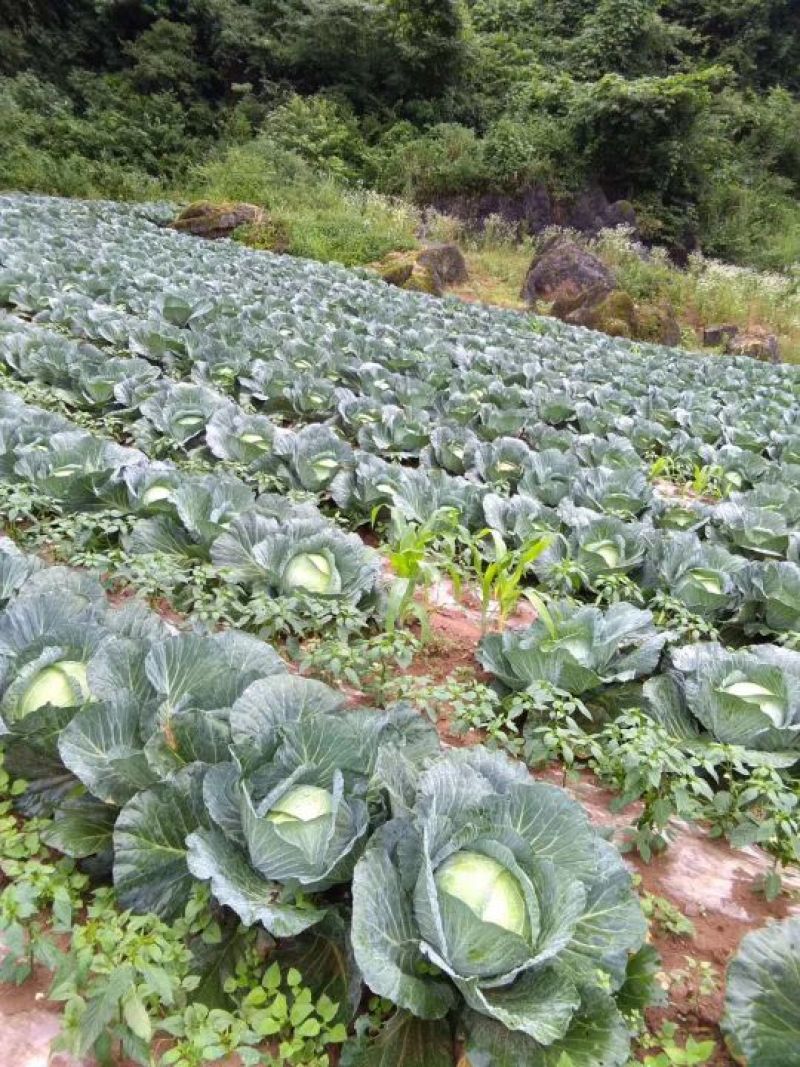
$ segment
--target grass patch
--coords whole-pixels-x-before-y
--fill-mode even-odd
[[[418,213],[408,204],[363,189],[349,187],[336,178],[319,174],[296,156],[262,137],[245,145],[232,147],[196,169],[191,180],[189,194],[191,199],[236,200],[257,204],[267,209],[270,216],[270,226],[245,229],[240,236],[243,242],[258,248],[271,248],[324,262],[339,262],[347,266],[356,266],[378,260],[392,251],[411,249],[417,245],[415,231],[419,223]]]

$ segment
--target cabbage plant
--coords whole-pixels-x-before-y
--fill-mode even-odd
[[[534,564],[534,571],[541,580],[553,589],[564,583],[568,592],[573,588],[570,576],[577,573],[579,579],[574,587],[578,588],[581,582],[590,586],[599,579],[615,575],[632,575],[641,569],[647,547],[647,531],[641,524],[624,522],[614,516],[600,516],[586,509],[570,508],[569,517],[574,525],[569,534],[557,537]]]
[[[651,566],[644,582],[646,587],[659,588],[681,602],[693,613],[710,618],[733,614],[741,597],[736,575],[747,567],[744,557],[734,555],[721,545],[701,542],[695,533],[685,532],[662,538],[657,550],[651,554]]]
[[[478,659],[506,688],[513,690],[525,690],[545,683],[579,696],[613,683],[625,682],[652,674],[657,668],[666,637],[655,629],[651,613],[625,603],[613,604],[605,611],[593,606],[578,606],[569,601],[558,601],[543,610],[541,617],[526,630],[507,630],[500,634],[488,634],[480,641]]]
[[[0,537],[0,608],[4,607],[27,582],[32,574],[36,572],[42,565],[36,558],[22,553],[9,538]]]
[[[245,464],[257,464],[272,452],[276,433],[275,425],[264,415],[245,414],[235,407],[226,405],[216,410],[209,420],[206,427],[206,442],[213,455],[219,458]]]
[[[181,382],[164,382],[158,390],[141,403],[140,410],[146,421],[139,427],[138,439],[145,445],[149,444],[155,430],[170,443],[184,448],[205,432],[207,425],[214,414],[222,408],[229,406],[231,402],[215,391],[204,386]]]
[[[743,599],[739,619],[748,633],[768,633],[781,635],[789,633],[800,634],[800,565],[788,561],[753,562],[737,574],[736,579]]]
[[[793,754],[794,759],[800,757],[800,653],[772,645],[760,645],[731,652],[712,642],[682,647],[673,651],[671,657],[675,672],[668,691],[664,683],[659,683],[658,689],[644,688],[657,717],[678,723],[693,719],[703,727],[713,739],[725,744],[740,745],[755,751]]]
[[[379,574],[379,563],[376,553],[365,546],[358,536],[341,532],[319,519],[298,517],[280,525],[267,517],[254,516],[232,524],[228,532],[213,544],[211,554],[215,563],[234,579],[261,586],[283,595],[299,594],[320,597],[336,597],[357,603],[376,591]]]
[[[286,676],[261,680],[248,687],[234,704],[230,715],[232,760],[209,768],[202,787],[210,825],[200,826],[187,839],[189,869],[197,878],[210,880],[216,899],[234,909],[246,925],[259,920],[274,934],[295,933],[321,920],[324,908],[304,901],[306,894],[317,895],[331,887],[348,883],[371,830],[386,817],[386,809],[374,784],[380,761],[421,760],[439,749],[435,730],[412,710],[401,708],[385,713],[367,710],[346,711],[344,695],[312,679]]]
[[[53,434],[45,447],[19,451],[13,472],[18,478],[31,483],[43,492],[72,510],[97,508],[115,497],[122,474],[129,467],[144,463],[145,458],[141,452],[92,436],[84,431],[75,430]]]
[[[376,832],[354,871],[352,937],[356,960],[370,989],[424,1020],[442,1019],[464,1002],[469,1055],[487,1052],[492,1064],[540,1067],[558,1062],[561,1053],[579,1055],[586,1028],[593,1030],[592,1062],[619,1066],[627,1061],[629,1033],[613,997],[624,982],[628,960],[643,944],[646,925],[627,870],[617,852],[592,829],[581,808],[559,788],[531,780],[525,768],[483,748],[445,752],[425,769],[392,820]]]
[[[769,508],[748,506],[733,502],[727,502],[718,506],[713,512],[710,533],[715,539],[751,557],[764,559],[775,558],[789,558],[798,551],[798,533],[785,514]]]
[[[316,493],[328,488],[336,476],[352,468],[354,464],[353,449],[328,426],[308,425],[296,433],[282,435],[276,443],[276,451],[280,459],[280,466],[285,470],[289,484]]]
[[[725,1013],[721,1026],[735,1055],[753,1067],[787,1067],[798,1062],[800,1040],[800,917],[791,917],[746,934],[728,966],[726,978]]]
[[[642,470],[637,468],[623,467],[612,468],[602,466],[583,470],[576,477],[569,491],[574,504],[629,520],[638,517],[649,505],[652,499],[652,490]]]

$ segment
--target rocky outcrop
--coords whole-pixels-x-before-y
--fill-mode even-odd
[[[490,217],[500,218],[520,234],[535,235],[553,226],[575,229],[593,236],[603,229],[624,225],[637,230],[638,222],[635,210],[628,200],[611,201],[599,186],[591,186],[571,199],[554,198],[545,186],[532,185],[513,193],[490,192],[476,195],[454,195],[439,197],[430,204],[436,211],[459,219],[475,229],[481,229]]]
[[[185,208],[170,225],[173,229],[196,236],[208,239],[216,239],[230,236],[239,227],[245,225],[257,225],[263,223],[266,217],[264,210],[256,205],[245,203],[198,201]]]
[[[644,303],[637,305],[628,293],[619,289],[612,290],[594,289],[578,296],[562,297],[554,302],[551,313],[568,324],[585,327],[616,336],[673,346],[678,344],[681,336],[679,324],[671,307]]]
[[[423,292],[433,295],[441,295],[448,286],[460,284],[468,279],[466,262],[459,248],[452,243],[427,247],[421,251],[391,254],[377,267],[382,278],[389,284],[409,290]]]
[[[644,303],[636,305],[633,335],[635,339],[656,343],[672,347],[678,346],[681,341],[681,327],[674,310],[669,304],[660,305]]]
[[[464,283],[468,280],[468,273],[466,261],[461,251],[456,244],[446,243],[427,247],[417,255],[416,263],[429,270],[441,288]]]
[[[739,327],[733,324],[717,324],[704,327],[702,333],[702,341],[705,346],[714,347],[725,347],[736,337],[739,332]]]
[[[558,236],[548,242],[532,262],[522,287],[522,299],[533,306],[538,300],[552,301],[576,299],[582,302],[590,297],[596,303],[616,287],[616,278],[612,271],[598,258],[566,236]]]
[[[742,355],[776,364],[780,362],[779,344],[777,336],[763,327],[755,326],[739,332],[727,342],[726,351],[735,355]]]

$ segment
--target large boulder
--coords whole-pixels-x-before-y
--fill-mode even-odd
[[[546,244],[532,262],[523,284],[521,296],[529,304],[534,305],[538,300],[555,301],[571,298],[583,299],[590,294],[595,302],[616,288],[615,274],[598,258],[567,237],[558,236]]]
[[[776,364],[780,362],[779,346],[778,337],[763,327],[754,326],[738,333],[727,342],[726,351],[735,355],[742,355]]]
[[[423,292],[433,295],[441,295],[446,287],[459,284],[467,280],[468,276],[465,259],[459,248],[452,243],[427,247],[421,251],[402,252],[389,254],[380,264],[375,265],[384,281],[392,285],[409,290]]]
[[[702,335],[703,344],[707,346],[716,347],[722,346],[725,347],[735,339],[739,332],[739,327],[734,324],[715,324],[703,328]]]
[[[627,292],[619,289],[608,291],[601,287],[596,287],[576,296],[562,296],[553,303],[552,314],[571,325],[581,326],[616,336],[673,346],[680,342],[680,326],[671,307],[645,303],[637,305]]]
[[[461,284],[469,279],[466,262],[463,254],[456,244],[447,243],[426,247],[417,257],[416,263],[430,271],[441,288]]]
[[[211,239],[228,237],[239,227],[245,225],[257,225],[264,222],[266,214],[262,208],[250,203],[198,201],[185,208],[170,225],[173,229],[196,236]]]
[[[672,306],[667,303],[659,305],[651,303],[636,304],[634,337],[638,340],[647,341],[671,347],[679,346],[682,337],[680,324]]]

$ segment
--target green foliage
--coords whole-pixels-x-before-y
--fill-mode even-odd
[[[26,16],[13,4],[0,37],[0,67],[8,73],[0,88],[0,186],[74,195],[142,198],[201,185],[224,196],[274,203],[277,183],[293,191],[280,210],[292,253],[352,263],[367,263],[409,243],[409,230],[342,180],[425,202],[440,197],[501,191],[518,194],[537,182],[562,195],[596,182],[636,205],[646,235],[688,248],[698,236],[713,254],[777,269],[797,260],[800,232],[797,210],[798,14],[789,0],[727,5],[711,0],[683,4],[638,0],[545,4],[532,0],[288,0],[254,5],[246,0],[220,0],[210,15],[202,4],[135,0],[125,5],[71,0],[57,9],[37,4]],[[278,178],[264,179],[276,155],[283,157]]]
[[[709,1062],[716,1050],[716,1042],[712,1040],[699,1041],[690,1035],[682,1044],[677,1024],[666,1021],[656,1033],[648,1033],[638,1042],[643,1050],[659,1049],[660,1051],[646,1054],[640,1062],[647,1067],[702,1067]]]
[[[695,925],[682,913],[679,908],[666,898],[645,891],[640,893],[644,913],[651,925],[656,927],[658,931],[675,937],[694,938],[695,934]]]
[[[244,144],[222,148],[206,159],[190,176],[191,199],[238,200],[267,206],[273,227],[280,227],[283,248],[293,254],[323,261],[336,261],[350,266],[375,261],[391,251],[414,247],[414,215],[408,208],[373,194],[344,186],[339,177],[352,167],[353,147],[350,130],[343,126],[340,134],[325,125],[328,116],[336,114],[334,107],[323,102],[318,107],[292,102],[275,113],[275,141],[265,133]],[[289,151],[280,143],[289,141],[296,111],[301,116],[296,151]],[[328,172],[318,172],[311,164],[323,162]],[[240,236],[247,244],[251,237],[246,228]],[[325,139],[319,140],[321,126],[326,126]],[[252,240],[258,245],[258,230],[253,231]],[[300,153],[306,153],[313,162],[307,162]]]
[[[54,1047],[77,1056],[94,1055],[102,1065],[117,1062],[120,1053],[138,1063],[163,1067],[191,1067],[235,1053],[245,1065],[305,1064],[311,1067],[329,1067],[329,1047],[346,1040],[338,1004],[325,994],[314,994],[295,967],[265,962],[263,936],[234,926],[210,908],[208,891],[197,887],[182,916],[168,925],[152,915],[121,911],[112,888],[91,889],[89,877],[77,871],[74,860],[58,855],[43,843],[54,827],[48,819],[21,819],[12,813],[13,800],[25,792],[26,782],[12,781],[3,766],[0,750],[0,869],[7,883],[0,894],[0,928],[7,951],[0,969],[2,981],[23,983],[38,964],[53,972],[47,998],[63,1004],[63,1027]],[[175,1040],[155,1061],[153,1041],[166,1036]],[[221,1007],[208,976],[217,972],[220,981]],[[260,1047],[274,1041],[274,1055]]]

